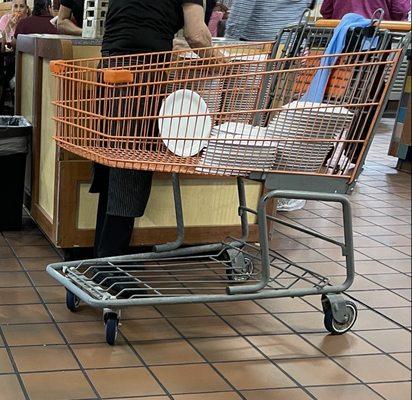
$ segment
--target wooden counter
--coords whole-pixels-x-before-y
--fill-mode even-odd
[[[66,249],[76,247],[89,247],[93,244],[96,210],[98,197],[88,193],[91,176],[91,163],[57,148],[53,139],[54,129],[52,100],[54,91],[54,80],[49,71],[50,60],[61,59],[88,58],[100,55],[100,41],[64,36],[38,35],[20,35],[17,42],[16,113],[25,116],[33,125],[34,130],[32,151],[31,174],[32,179],[30,208],[31,215],[55,246]],[[185,222],[187,229],[186,243],[206,243],[219,241],[230,235],[238,236],[240,232],[239,225],[236,179],[183,176],[181,180]],[[156,175],[148,208],[144,217],[137,220],[133,245],[150,245],[174,240],[176,235],[172,190],[170,176],[166,175]],[[255,208],[263,189],[260,184],[251,182],[247,186],[248,205]],[[257,228],[253,219],[251,229],[251,240],[257,241]]]

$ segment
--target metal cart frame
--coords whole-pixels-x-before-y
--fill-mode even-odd
[[[242,230],[242,238],[230,238],[224,243],[184,248],[184,219],[178,173],[172,173],[177,229],[177,238],[175,242],[155,247],[153,252],[126,256],[50,264],[46,271],[67,289],[66,306],[73,312],[77,311],[81,301],[93,307],[102,309],[106,326],[106,341],[113,346],[115,342],[122,308],[131,306],[233,301],[288,297],[302,297],[312,295],[321,295],[326,330],[334,334],[342,334],[351,329],[357,318],[357,306],[342,295],[353,283],[355,276],[353,235],[351,206],[348,195],[352,192],[365,160],[378,122],[381,117],[390,90],[391,82],[387,82],[376,112],[373,117],[372,127],[355,170],[351,177],[322,174],[303,174],[286,171],[251,171],[247,178],[264,183],[268,192],[260,199],[257,211],[247,206],[243,177],[238,177],[239,214]],[[268,227],[268,222],[277,223],[334,244],[340,248],[346,261],[346,274],[344,283],[336,285],[327,278],[286,258],[270,247]],[[295,225],[267,213],[268,202],[278,198],[289,198],[339,203],[342,207],[344,241],[340,242],[307,228]],[[248,218],[249,214],[257,218],[259,230],[259,246],[248,242],[249,231]],[[291,37],[298,46],[303,37],[294,34],[308,31],[307,26],[295,28]],[[393,61],[397,66],[391,70],[390,81],[397,72],[401,55],[400,51]],[[267,89],[259,91],[263,96],[259,101],[262,105],[268,97]],[[274,88],[277,81],[267,82],[263,80],[262,87]],[[62,65],[58,65],[53,72],[58,76],[63,73]],[[269,90],[272,96],[271,103],[277,91]],[[276,61],[268,64],[268,69],[273,68]],[[278,52],[278,47],[274,46],[274,53]],[[63,148],[74,149],[61,144]],[[383,42],[387,35],[383,32]]]

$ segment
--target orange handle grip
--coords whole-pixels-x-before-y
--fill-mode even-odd
[[[386,29],[392,31],[404,32],[408,32],[411,31],[411,24],[410,22],[398,21],[382,21],[380,25],[381,28]],[[324,19],[320,19],[316,21],[316,26],[318,27],[335,28],[340,22],[340,20],[330,19],[332,20]]]
[[[133,83],[134,80],[132,71],[127,70],[123,70],[105,69],[103,79],[105,83],[116,84],[122,84]]]
[[[49,65],[50,71],[51,73],[55,75],[59,75],[63,73],[65,70],[65,65],[63,65],[64,60],[52,60]]]

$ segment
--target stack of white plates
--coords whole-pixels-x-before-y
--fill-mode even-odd
[[[197,171],[204,172],[210,172],[225,174],[247,175],[248,170],[266,170],[271,168],[276,156],[276,142],[268,141],[269,137],[266,128],[255,127],[244,123],[226,123],[212,129],[208,145],[197,168]]]
[[[353,118],[353,113],[344,107],[332,106],[327,104],[304,102],[293,102],[283,107],[283,111],[273,118],[269,125],[269,130],[275,139],[279,140],[277,147],[278,151],[276,160],[274,167],[279,170],[291,170],[311,172],[317,172],[321,168],[330,149],[334,147],[334,143],[330,142],[316,142],[316,140],[335,139],[342,136],[345,131],[349,128]],[[308,139],[314,140],[312,142],[302,141]]]
[[[222,109],[224,112],[239,111],[246,111],[245,116],[238,115],[237,119],[246,122],[251,119],[251,115],[246,112],[255,109],[260,89],[261,89],[263,76],[258,74],[265,71],[267,65],[263,61],[267,60],[267,55],[262,55],[241,56],[233,57],[232,61],[236,63],[240,61],[240,65],[233,65],[230,70],[232,77],[225,80],[222,104]]]

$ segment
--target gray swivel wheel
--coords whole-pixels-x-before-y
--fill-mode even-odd
[[[332,309],[332,306],[325,295],[322,299],[322,303],[324,311],[324,324],[327,331],[334,335],[341,335],[351,330],[357,320],[358,312],[356,304],[350,301],[345,301],[345,305],[346,309],[344,314],[344,319],[340,321],[337,320]]]
[[[117,314],[113,312],[109,312],[104,314],[105,330],[106,341],[108,345],[114,346],[116,343],[117,338],[118,334],[119,318],[118,314]]]
[[[227,278],[231,281],[237,282],[241,283],[249,280],[253,274],[254,268],[253,258],[249,257],[239,250],[235,249],[227,249],[224,254],[224,258],[227,262],[228,267],[226,271]]]
[[[80,306],[81,299],[77,297],[77,296],[67,289],[66,290],[66,307],[72,312],[77,312]]]

